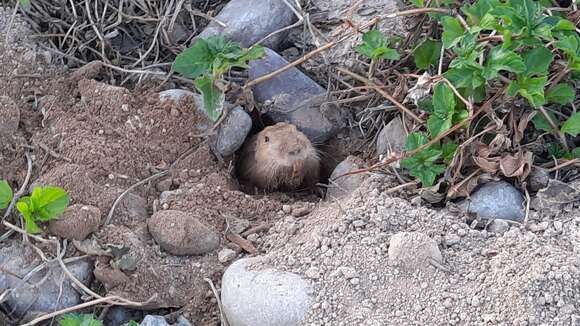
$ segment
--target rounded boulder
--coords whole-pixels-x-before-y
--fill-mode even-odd
[[[193,214],[185,212],[173,210],[163,210],[155,213],[148,221],[148,225],[149,231],[155,240],[160,246],[164,250],[174,255],[201,255],[215,250],[219,247],[220,241],[219,235],[200,222],[197,216]]]

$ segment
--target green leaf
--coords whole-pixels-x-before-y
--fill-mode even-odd
[[[410,175],[419,178],[424,186],[432,186],[437,176],[445,170],[445,166],[440,164],[434,164],[444,154],[441,150],[431,146],[408,158],[401,161],[401,166],[409,171]],[[424,133],[412,133],[407,136],[405,149],[408,151],[414,150],[427,143],[429,141]]]
[[[525,65],[525,76],[540,75],[547,75],[549,67],[554,58],[554,57],[550,50],[544,47],[539,47],[523,54]]]
[[[518,73],[525,71],[526,67],[523,60],[519,55],[512,51],[505,49],[501,47],[494,47],[490,52],[487,58],[486,62],[485,67],[482,74],[485,79],[489,80],[497,77],[499,72],[503,70]]]
[[[541,130],[546,132],[550,132],[554,131],[550,124],[547,120],[544,115],[538,112],[534,117],[533,116],[532,122],[536,130]],[[558,121],[557,118],[554,113],[550,112],[548,112],[548,116],[550,117],[552,121]]]
[[[447,84],[443,83],[440,83],[435,86],[434,93],[432,100],[434,110],[427,122],[427,127],[430,132],[432,137],[434,137],[447,130],[452,127],[452,120],[456,103],[454,94]]]
[[[441,22],[443,26],[443,30],[442,41],[445,48],[450,48],[457,44],[464,35],[465,31],[462,26],[458,20],[454,18],[449,16],[443,17]]]
[[[442,43],[430,40],[426,40],[416,49],[414,58],[415,60],[415,64],[418,69],[426,69],[432,64],[437,64],[439,60]]]
[[[70,200],[68,193],[64,189],[57,187],[36,187],[32,193],[31,199],[33,203],[33,217],[40,221],[47,221],[55,219],[65,211],[69,204]]]
[[[388,43],[386,38],[384,34],[377,30],[371,30],[363,34],[362,43],[356,48],[357,52],[374,60],[381,59],[394,60],[398,60],[400,57],[399,53],[393,49],[388,48]]]
[[[492,9],[500,4],[498,0],[478,0],[480,1],[475,1],[473,5],[467,5],[462,8],[462,11],[467,15],[469,23],[472,25],[480,25],[479,23]]]
[[[219,118],[223,109],[225,99],[225,95],[219,88],[214,85],[214,81],[210,77],[204,76],[195,79],[195,85],[197,89],[201,92],[203,97],[204,109],[207,115],[211,121],[216,122]]]
[[[4,209],[7,208],[12,200],[13,196],[13,192],[10,186],[6,180],[0,180],[0,209]]]
[[[544,76],[542,77],[530,77],[520,78],[516,81],[511,82],[508,88],[508,95],[513,96],[516,94],[520,94],[523,97],[527,99],[532,106],[538,107],[545,104],[544,89],[548,77]]]
[[[89,314],[65,314],[58,324],[61,326],[103,326],[102,322],[94,318],[94,316]]]
[[[207,40],[200,38],[189,48],[177,55],[173,65],[173,70],[188,78],[196,78],[201,75],[204,74],[210,70],[211,66],[215,59],[215,56],[210,48]]]
[[[574,137],[576,137],[580,132],[580,112],[576,112],[570,117],[564,123],[561,128],[561,132],[564,133],[568,134]]]
[[[458,145],[454,143],[444,143],[441,149],[444,161],[444,162],[449,163],[453,158],[458,147]]]
[[[128,324],[127,326],[139,326],[139,323],[135,321],[131,320]]]
[[[413,132],[408,135],[406,140],[405,149],[406,151],[410,151],[414,150],[427,143],[428,139],[426,135],[422,133]]]
[[[17,210],[21,213],[24,219],[25,224],[25,228],[28,233],[34,234],[42,232],[42,230],[36,223],[32,215],[33,211],[31,198],[27,196],[20,198],[16,205]]]
[[[547,92],[546,97],[546,101],[550,103],[555,103],[563,105],[573,102],[575,98],[576,93],[574,88],[568,84],[560,83]]]
[[[31,0],[20,0],[20,6],[24,9],[30,9],[31,5]]]
[[[579,51],[579,41],[578,36],[572,35],[565,35],[560,38],[560,40],[555,43],[556,48],[560,49],[561,50],[569,56],[572,57],[576,57]]]

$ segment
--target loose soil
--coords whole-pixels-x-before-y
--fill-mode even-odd
[[[105,257],[95,258],[95,281],[90,287],[101,294],[120,295],[133,301],[148,301],[147,309],[167,308],[182,314],[196,325],[219,325],[219,311],[208,281],[218,284],[226,264],[219,263],[216,252],[197,257],[176,257],[162,251],[147,231],[146,220],[160,208],[195,212],[209,228],[223,235],[222,246],[232,248],[242,257],[242,248],[226,240],[225,233],[238,224],[273,225],[268,233],[248,237],[275,267],[309,277],[315,289],[315,303],[304,325],[580,325],[580,210],[577,203],[562,206],[554,213],[531,211],[526,225],[512,225],[509,231],[501,235],[470,227],[465,217],[446,209],[434,210],[412,204],[385,191],[395,182],[383,176],[370,177],[349,200],[319,203],[319,198],[313,194],[245,193],[233,175],[233,162],[219,161],[213,156],[203,138],[197,136],[206,122],[191,101],[160,103],[157,93],[164,88],[154,81],[131,90],[106,83],[107,70],[72,72],[50,65],[51,56],[20,36],[30,32],[18,19],[8,46],[0,36],[0,96],[10,97],[20,109],[19,129],[12,138],[0,143],[0,179],[7,179],[16,189],[23,183],[27,168],[25,153],[29,153],[33,163],[32,181],[35,185],[48,184],[64,187],[71,195],[73,204],[93,205],[101,210],[103,224],[114,202],[122,192],[141,180],[170,167],[169,175],[136,188],[121,201],[108,224],[101,227],[94,236],[98,243],[123,246],[136,261],[122,273],[111,268],[112,259]],[[443,255],[443,263],[403,271],[388,264],[389,240],[398,232],[421,232],[435,240]],[[4,9],[0,14],[0,35],[4,35],[10,11]],[[73,250],[68,255],[81,254]]]

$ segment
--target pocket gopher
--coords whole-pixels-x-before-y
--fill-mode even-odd
[[[251,137],[244,146],[241,152],[239,167],[239,177],[244,180],[260,188],[268,190],[294,190],[300,187],[313,187],[319,179],[320,159],[318,153],[308,138],[293,125],[286,123],[278,123],[272,126],[267,127],[259,133]]]

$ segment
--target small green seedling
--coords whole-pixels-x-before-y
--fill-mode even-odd
[[[381,60],[396,60],[400,59],[400,55],[396,50],[389,48],[389,42],[383,33],[377,30],[371,30],[363,34],[362,39],[362,43],[356,47],[356,51],[362,55],[371,59],[371,63],[369,69],[369,77],[373,74],[376,64]]]
[[[196,87],[203,97],[203,101],[204,109],[210,119],[214,122],[218,120],[222,112],[225,99],[223,88],[219,86],[224,74],[234,67],[247,68],[249,61],[261,58],[265,53],[263,47],[259,46],[255,46],[250,48],[242,48],[238,43],[226,41],[222,36],[213,36],[206,39],[200,38],[190,47],[177,56],[173,65],[173,70],[186,77],[193,79]]]
[[[61,326],[103,326],[102,321],[96,320],[92,314],[65,314],[58,324]]]
[[[30,196],[23,197],[17,202],[16,206],[18,210],[24,218],[26,231],[33,234],[43,232],[38,223],[47,222],[58,218],[65,210],[68,207],[70,199],[68,193],[60,187],[36,187]]]

